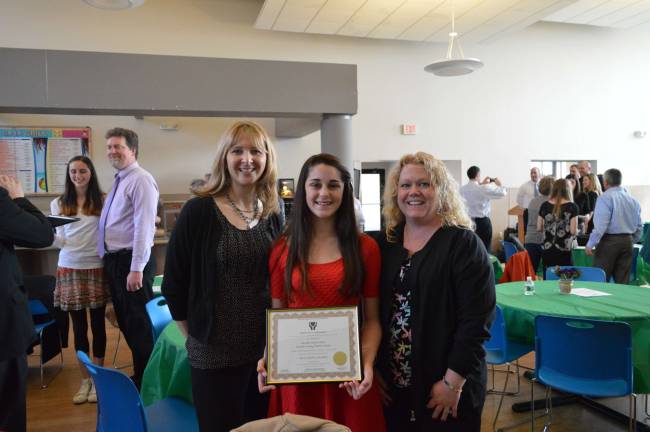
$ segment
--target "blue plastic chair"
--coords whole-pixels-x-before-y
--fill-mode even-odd
[[[159,401],[147,407],[144,407],[137,389],[129,377],[119,371],[94,365],[85,353],[77,350],[77,357],[85,366],[92,378],[97,391],[98,400],[97,421],[97,432],[123,431],[136,432],[157,432],[178,431],[191,432],[199,430],[196,414],[194,407],[181,399],[169,397]]]
[[[546,397],[546,412],[551,419],[550,387],[570,393],[592,397],[616,397],[629,396],[630,431],[634,430],[636,419],[636,396],[633,391],[632,337],[630,324],[622,322],[605,321],[546,316],[540,315],[535,318],[535,347],[536,375],[534,379],[547,386]],[[534,386],[531,386],[531,405],[534,398]],[[545,429],[550,425],[550,420]]]
[[[496,425],[505,395],[517,395],[520,391],[520,379],[518,359],[524,355],[534,350],[534,345],[521,343],[508,340],[505,322],[502,309],[497,304],[495,314],[495,318],[492,324],[490,331],[491,338],[485,343],[486,355],[486,362],[491,366],[492,378],[492,388],[488,390],[488,393],[497,394],[501,395],[496,414],[493,423],[493,429],[496,429]],[[495,390],[495,365],[507,365],[505,382],[502,390]],[[515,362],[515,372],[517,379],[517,384],[516,391],[512,392],[506,392],[509,378],[511,372],[510,368],[513,361]],[[515,426],[511,425],[505,429]]]
[[[171,314],[165,298],[161,296],[153,299],[146,303],[146,307],[147,313],[151,324],[153,337],[153,342],[155,343],[157,339],[165,328],[172,320]]]
[[[510,257],[513,255],[518,251],[516,246],[512,243],[508,241],[501,241],[501,244],[504,251],[505,261],[507,263]]]
[[[63,358],[61,337],[55,319],[51,319],[45,322],[34,324],[36,334],[38,335],[38,343],[40,346],[39,360],[41,388],[47,388],[49,384],[62,369],[64,365]],[[60,367],[47,383],[44,383],[44,364],[58,354],[60,355]],[[29,303],[30,310],[33,318],[37,316],[50,315],[49,311],[41,301],[33,298]],[[46,346],[46,341],[51,341],[55,340],[58,346]],[[46,334],[50,334],[53,333],[57,336],[55,337],[50,336],[46,338]]]
[[[577,269],[581,271],[581,276],[574,280],[581,281],[602,282],[606,282],[606,276],[605,272],[601,268],[595,267],[571,266],[560,266],[560,269],[564,269],[573,268]],[[548,267],[546,270],[546,280],[559,280],[558,276],[553,272],[555,267]]]

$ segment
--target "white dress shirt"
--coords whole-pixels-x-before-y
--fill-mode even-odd
[[[523,184],[522,184],[518,191],[516,200],[519,207],[528,208],[530,202],[534,197],[538,195],[537,190],[537,183],[530,180]]]
[[[501,198],[507,195],[506,189],[493,183],[483,184],[479,184],[477,180],[472,180],[460,188],[460,192],[466,203],[468,213],[471,218],[478,218],[489,217],[490,213],[490,200]]]

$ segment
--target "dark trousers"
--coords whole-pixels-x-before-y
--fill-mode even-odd
[[[528,233],[527,232],[528,222],[528,209],[526,208],[523,213],[523,220],[524,234]]]
[[[475,232],[484,244],[487,251],[489,254],[491,251],[492,227],[491,221],[489,217],[483,217],[481,218],[473,218],[475,225]]]
[[[92,353],[94,357],[101,358],[105,358],[106,342],[105,317],[105,305],[98,308],[90,309],[90,320],[93,339],[93,348]],[[82,351],[89,355],[89,343],[87,334],[88,326],[87,314],[86,309],[75,311],[70,311],[70,315],[72,319],[75,347],[75,351]]]
[[[134,381],[139,390],[142,376],[153,347],[153,339],[151,325],[146,310],[146,303],[154,297],[152,288],[155,270],[155,259],[152,252],[150,258],[143,271],[143,285],[141,289],[130,293],[126,288],[127,277],[130,272],[132,253],[129,249],[115,253],[105,254],[104,259],[104,271],[108,282],[116,316],[119,326],[132,353],[134,369]]]
[[[391,394],[392,401],[389,406],[384,408],[384,414],[388,432],[480,432],[481,426],[481,417],[483,402],[477,407],[472,407],[467,398],[461,397],[458,408],[458,418],[453,418],[450,414],[446,421],[436,420],[431,417],[433,410],[427,410],[426,415],[417,416],[411,407],[412,396],[407,391],[400,389],[392,389]],[[484,402],[484,395],[482,399]]]
[[[26,385],[28,368],[26,353],[17,357],[11,358],[6,360],[0,361],[0,431],[13,432],[24,432],[26,429]]]
[[[534,272],[535,271],[536,273],[542,256],[542,248],[541,244],[533,243],[525,243],[524,247],[528,253],[532,263]]]
[[[573,264],[571,251],[562,251],[552,246],[550,249],[542,251],[542,258],[543,264],[544,278],[546,278],[546,271],[548,267],[563,266],[572,266]]]
[[[191,367],[191,377],[193,397],[201,432],[227,432],[247,422],[267,417],[268,403],[268,395],[261,395],[258,390],[256,364],[248,364],[243,366],[219,369],[198,369]]]
[[[602,268],[606,272],[607,281],[613,276],[616,283],[624,284],[628,284],[629,280],[633,254],[633,243],[632,236],[625,234],[618,235],[604,234],[595,250],[593,264],[594,267]]]

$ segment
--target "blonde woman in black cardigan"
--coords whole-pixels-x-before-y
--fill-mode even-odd
[[[489,337],[489,330],[495,307],[494,277],[485,248],[473,231],[457,186],[442,162],[423,152],[404,156],[392,172],[386,186],[384,214],[387,228],[379,242],[382,254],[381,299],[382,344],[378,366],[378,380],[382,385],[388,431],[480,431],[481,414],[485,397],[486,369],[484,343]]]
[[[267,266],[271,245],[280,230],[278,196],[276,189],[277,167],[274,147],[264,129],[255,122],[236,122],[221,137],[209,182],[202,188],[195,191],[198,196],[187,202],[178,219],[168,245],[162,292],[166,298],[173,318],[186,336],[194,402],[201,431],[218,432],[231,430],[250,420],[266,417],[266,400],[257,391],[256,363],[263,353],[265,342],[265,309],[271,305]]]

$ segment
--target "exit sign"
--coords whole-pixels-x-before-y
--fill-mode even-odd
[[[416,124],[402,124],[401,127],[401,133],[404,135],[415,135],[416,133]]]

